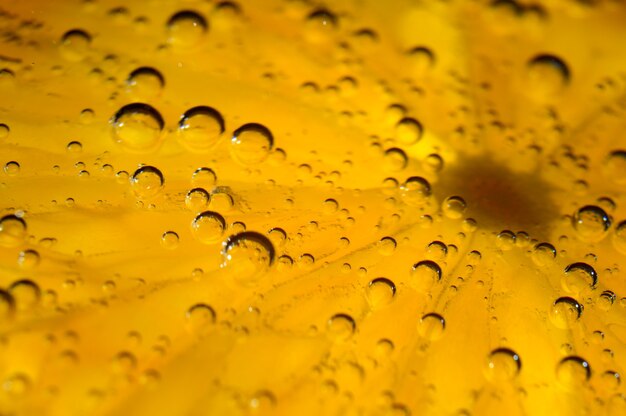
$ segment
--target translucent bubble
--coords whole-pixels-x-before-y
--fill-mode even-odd
[[[558,57],[551,55],[539,55],[530,60],[528,64],[528,76],[529,92],[543,97],[558,93],[569,83],[570,73],[568,66]]]
[[[271,241],[274,246],[277,247],[284,245],[287,239],[287,234],[282,228],[276,227],[269,230],[268,234]]]
[[[339,208],[339,204],[335,199],[329,198],[324,201],[323,206],[323,213],[329,215],[337,212]]]
[[[512,231],[504,230],[497,235],[496,240],[496,246],[502,250],[511,250],[515,245],[516,240],[516,236]]]
[[[210,211],[205,211],[195,217],[191,225],[192,233],[197,240],[204,244],[211,244],[219,242],[223,235],[226,225],[225,219],[221,215],[216,212]]]
[[[578,321],[582,314],[584,308],[579,302],[572,298],[568,297],[560,297],[552,305],[549,316],[552,323],[557,327],[563,329],[567,329],[572,327],[574,323]]]
[[[164,88],[165,82],[163,75],[153,67],[140,67],[131,72],[126,82],[128,92],[133,96],[140,99],[152,99],[159,96]]]
[[[396,240],[391,237],[384,237],[379,241],[378,246],[378,252],[383,255],[385,256],[389,256],[393,254],[397,246],[397,244]]]
[[[167,231],[161,235],[161,244],[164,248],[169,249],[174,249],[178,247],[179,241],[179,236],[176,232],[172,231]]]
[[[575,356],[567,356],[561,360],[557,366],[556,373],[559,384],[566,389],[578,389],[591,378],[591,369],[589,363],[581,357]]]
[[[407,179],[401,187],[401,195],[405,204],[412,206],[422,206],[427,202],[431,194],[431,187],[429,182],[425,179],[421,177],[414,176]]]
[[[421,75],[433,66],[435,62],[435,57],[433,52],[429,48],[423,47],[415,47],[408,51],[407,56],[411,72],[418,76]]]
[[[487,378],[492,381],[495,382],[509,381],[516,377],[520,371],[521,367],[521,360],[517,353],[507,348],[498,348],[490,353],[487,360],[487,366],[485,372]]]
[[[111,120],[115,141],[128,150],[138,152],[143,152],[152,150],[156,147],[160,140],[164,126],[164,122],[159,112],[149,105],[141,103],[133,103],[123,107],[115,113]]]
[[[251,284],[256,282],[269,268],[273,264],[275,257],[275,251],[274,247],[268,238],[259,233],[247,231],[232,236],[223,242],[223,246],[222,250],[223,260],[221,267],[229,269],[229,275],[234,277],[239,282],[245,284]]]
[[[626,150],[613,150],[607,157],[603,166],[606,175],[615,183],[621,185],[626,184]]]
[[[68,61],[77,62],[86,58],[90,48],[91,38],[87,32],[78,29],[74,29],[67,32],[62,36],[60,46],[61,55]]]
[[[429,243],[427,247],[426,252],[430,260],[439,261],[445,259],[448,251],[447,247],[444,242],[438,241],[434,241]]]
[[[221,136],[225,130],[224,120],[219,112],[211,107],[203,106],[200,106],[189,109],[184,113],[179,122],[178,137],[182,145],[189,150],[197,152],[204,152],[210,150],[218,143]]]
[[[38,285],[34,282],[28,279],[24,279],[15,282],[9,287],[9,291],[15,302],[17,309],[23,311],[31,309],[39,303],[41,295],[41,291]]]
[[[565,291],[570,293],[577,294],[588,290],[594,288],[597,282],[597,274],[594,268],[588,264],[579,262],[568,265],[565,270],[561,280],[562,286]]]
[[[422,137],[423,132],[423,128],[420,122],[412,118],[403,118],[396,124],[395,131],[395,137],[398,142],[404,145],[412,145],[418,142]]]
[[[336,340],[346,340],[352,336],[356,329],[356,324],[353,318],[349,315],[340,313],[333,316],[328,320],[328,333],[330,337]]]
[[[581,208],[577,211],[572,220],[574,228],[581,240],[591,242],[597,242],[606,236],[611,224],[611,221],[608,215],[604,210],[597,206],[588,205]]]
[[[535,263],[539,266],[545,266],[552,263],[556,257],[557,252],[554,246],[548,243],[538,243],[534,248],[532,252],[532,258]]]
[[[215,173],[212,169],[205,167],[200,167],[193,172],[192,178],[192,182],[195,186],[205,188],[210,188],[214,186],[217,181],[217,177]]]
[[[249,123],[238,128],[233,134],[231,141],[231,154],[235,160],[245,165],[251,165],[260,163],[266,159],[273,146],[274,141],[272,133],[263,125],[255,123]]]
[[[411,283],[419,291],[427,293],[435,283],[441,280],[442,274],[442,270],[438,264],[429,260],[425,260],[417,263],[413,266],[411,274],[412,278]]]
[[[5,164],[4,168],[4,172],[9,176],[14,176],[18,175],[20,171],[20,167],[19,163],[14,161],[10,161]]]
[[[444,160],[440,155],[436,154],[429,154],[425,159],[423,163],[424,169],[432,173],[438,173],[443,169],[444,165]]]
[[[207,21],[199,14],[194,11],[185,10],[177,13],[170,17],[167,23],[168,37],[168,41],[176,47],[185,48],[190,48],[199,44],[203,38],[208,29]]]
[[[384,154],[384,168],[389,171],[393,172],[397,172],[401,171],[406,168],[408,162],[408,158],[406,154],[402,149],[398,148],[391,148],[386,150]]]
[[[16,247],[24,243],[27,236],[27,231],[26,222],[22,219],[14,215],[6,215],[0,219],[0,247]]]
[[[40,256],[38,252],[34,250],[25,250],[20,252],[18,258],[17,263],[22,269],[29,270],[36,268],[40,262]]]
[[[81,153],[83,149],[82,144],[78,141],[72,141],[67,144],[66,149],[68,153],[75,154]]]
[[[601,294],[598,300],[598,308],[604,311],[608,311],[614,303],[617,297],[616,296],[614,292],[608,290],[604,290]]]
[[[196,212],[204,210],[210,203],[210,195],[205,189],[201,188],[195,188],[190,190],[187,194],[185,198],[185,203],[188,208],[193,211]]]
[[[193,332],[198,332],[204,330],[208,327],[215,323],[216,318],[216,314],[213,308],[203,303],[192,305],[186,313],[187,324],[189,329]]]
[[[461,219],[466,209],[466,203],[461,197],[457,196],[452,196],[447,198],[446,198],[442,204],[442,210],[444,214],[447,217],[451,219]]]
[[[249,405],[250,410],[252,414],[272,414],[276,406],[277,401],[275,396],[269,391],[264,390],[256,392],[250,400]]]
[[[9,394],[13,396],[22,396],[26,394],[30,390],[32,383],[31,379],[25,374],[21,373],[17,373],[8,377],[2,384],[2,388]]]
[[[16,308],[15,301],[12,295],[8,292],[0,288],[0,321],[6,319],[10,319],[14,314]]]
[[[424,338],[431,341],[435,341],[439,339],[443,336],[445,328],[446,323],[444,318],[440,315],[436,313],[429,313],[422,316],[419,323],[418,330],[419,334]]]
[[[394,298],[396,291],[396,285],[390,280],[382,276],[371,281],[368,286],[367,297],[370,304],[373,309],[389,304]]]
[[[5,139],[9,136],[10,132],[10,127],[5,124],[0,124],[0,139]]]
[[[160,170],[152,166],[143,166],[136,170],[130,179],[131,187],[134,193],[141,198],[150,198],[159,194],[164,184],[164,179]]]
[[[615,391],[620,387],[621,383],[621,378],[620,374],[615,371],[609,370],[603,373],[601,377],[601,385],[603,390],[608,391]]]
[[[621,254],[626,254],[626,221],[621,221],[615,228],[612,240],[614,246]]]
[[[313,12],[307,16],[305,24],[305,36],[307,40],[314,43],[323,42],[330,40],[333,33],[337,30],[338,24],[337,17],[329,11],[324,9],[320,9]]]
[[[230,194],[228,188],[217,188],[212,191],[211,196],[210,205],[211,209],[217,211],[226,212],[232,209],[234,205],[234,201],[232,196]]]

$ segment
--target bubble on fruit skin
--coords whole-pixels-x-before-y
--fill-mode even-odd
[[[215,147],[225,130],[225,124],[222,116],[216,109],[206,106],[197,106],[188,110],[182,115],[178,125],[178,136],[179,140],[184,147],[191,151],[198,152],[205,152]]]
[[[216,319],[216,314],[213,308],[206,304],[202,303],[198,303],[190,307],[187,311],[185,315],[187,322],[188,329],[192,332],[196,332],[204,330],[208,327],[215,323]]]
[[[39,303],[41,296],[41,291],[38,285],[31,280],[26,279],[22,279],[11,284],[9,288],[9,292],[14,299],[17,309],[22,311],[31,309]]]
[[[434,284],[441,280],[442,274],[441,267],[433,261],[429,260],[424,260],[413,265],[411,273],[411,285],[421,292],[427,293]]]
[[[152,99],[160,95],[165,85],[165,80],[162,74],[154,68],[150,67],[139,67],[130,73],[126,81],[127,90],[129,94],[140,99]]]
[[[566,329],[571,328],[573,324],[579,320],[582,315],[584,309],[582,304],[581,304],[576,300],[570,297],[559,297],[553,304],[550,310],[549,315],[551,322],[557,327],[561,329]]]
[[[509,381],[515,378],[519,373],[521,369],[521,360],[518,354],[512,350],[507,348],[499,348],[492,351],[487,358],[487,365],[485,371],[485,375],[490,381],[498,383],[499,382]]]
[[[434,313],[427,313],[421,317],[419,322],[418,331],[420,336],[430,341],[435,341],[439,339],[443,336],[446,324],[445,320],[440,314]]]
[[[569,83],[571,75],[568,67],[564,61],[555,55],[543,54],[534,57],[529,62],[527,66],[527,76],[530,92],[543,97],[558,93]]]
[[[561,281],[563,289],[568,293],[577,294],[594,288],[597,283],[597,274],[594,268],[588,264],[583,262],[569,264],[565,269]]]
[[[400,188],[403,200],[407,205],[414,206],[422,206],[427,203],[431,193],[431,185],[427,180],[422,177],[415,176],[413,177],[409,177]]]
[[[26,222],[21,218],[11,214],[0,218],[0,247],[16,247],[24,243],[27,236],[27,229]]]
[[[566,389],[576,389],[580,387],[590,379],[591,375],[591,368],[588,362],[580,356],[567,356],[558,363],[556,371],[557,379],[560,386]]]
[[[219,213],[211,211],[205,211],[196,216],[192,222],[191,227],[193,235],[197,240],[204,244],[211,244],[218,243],[222,238],[226,225],[226,221]]]
[[[531,256],[534,262],[540,267],[545,266],[553,262],[556,257],[557,252],[554,246],[548,243],[538,243],[534,248],[532,252]]]
[[[367,299],[373,309],[389,304],[393,299],[396,293],[396,287],[393,281],[384,277],[380,277],[373,280],[368,284],[367,291]]]
[[[164,185],[164,178],[161,172],[158,168],[151,166],[143,166],[138,168],[130,178],[131,188],[136,195],[140,198],[152,198],[160,193]]]
[[[458,219],[462,218],[467,206],[465,200],[458,196],[450,196],[443,201],[442,206],[442,210],[446,216],[451,219]]]
[[[408,163],[408,158],[406,154],[402,149],[398,148],[391,148],[387,150],[383,153],[384,161],[384,168],[391,172],[399,172],[405,169]]]
[[[204,17],[195,11],[185,10],[176,13],[170,17],[167,23],[168,38],[168,42],[174,46],[185,49],[197,46],[202,40],[208,29],[208,24]]]
[[[192,188],[187,194],[185,198],[185,203],[188,208],[193,211],[196,212],[204,210],[209,205],[210,201],[210,195],[205,189],[201,188]]]
[[[339,313],[334,315],[328,320],[327,325],[327,332],[332,339],[339,341],[344,341],[348,339],[353,335],[356,330],[356,323],[353,318],[349,315],[344,313]]]
[[[4,320],[12,318],[15,312],[16,308],[15,300],[12,295],[7,291],[0,289],[0,320]]]
[[[262,234],[252,231],[246,231],[231,236],[222,243],[222,256],[223,260],[221,268],[229,270],[229,275],[234,277],[235,280],[244,285],[251,285],[255,283],[267,272],[274,262],[275,258],[275,248],[269,239]]]
[[[148,104],[140,103],[133,103],[124,106],[117,111],[110,120],[113,130],[114,140],[127,150],[137,152],[146,152],[154,150],[160,141],[164,127],[164,121],[159,112]]]
[[[411,118],[403,118],[396,124],[395,129],[395,137],[398,142],[404,145],[412,145],[416,143],[421,140],[423,132],[423,128],[420,122],[415,119]]]
[[[591,205],[587,205],[579,209],[574,216],[572,220],[573,226],[576,231],[577,235],[581,240],[589,242],[596,242],[602,239],[607,233],[611,225],[611,220],[607,213],[600,207]]]
[[[67,60],[73,62],[77,62],[85,59],[88,54],[91,42],[91,36],[83,30],[78,29],[74,29],[65,33],[61,39],[60,46],[61,55]]]
[[[266,127],[258,123],[248,123],[235,130],[231,139],[231,154],[235,160],[244,165],[253,165],[263,162],[268,156],[274,145],[274,139],[270,130]]]

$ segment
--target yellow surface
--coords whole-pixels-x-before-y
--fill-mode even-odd
[[[615,0],[548,0],[537,3],[475,0],[348,0],[319,3],[302,0],[251,0],[238,3],[192,0],[0,0],[0,358],[0,415],[576,415],[626,415],[626,391],[620,376],[626,369],[626,203],[626,25],[626,6]]]

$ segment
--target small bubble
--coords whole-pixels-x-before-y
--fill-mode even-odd
[[[19,174],[20,170],[20,166],[18,162],[14,161],[10,161],[5,164],[4,168],[4,172],[9,176],[15,176]]]
[[[10,127],[5,124],[0,124],[0,139],[5,139],[9,136],[10,132]]]
[[[196,169],[192,175],[191,181],[194,186],[203,188],[207,189],[212,187],[216,184],[217,178],[216,174],[212,169],[205,167],[201,167]]]
[[[429,182],[421,177],[415,176],[407,179],[400,188],[403,201],[408,205],[413,206],[423,206],[428,200],[431,194],[431,187]]]
[[[408,162],[408,158],[406,154],[402,149],[398,148],[391,148],[386,150],[384,154],[384,168],[391,172],[397,172],[401,171],[406,168]]]
[[[26,224],[24,220],[14,215],[6,215],[0,219],[0,246],[5,247],[16,247],[22,244],[25,240],[27,236],[27,232]]]
[[[339,203],[334,199],[329,199],[331,198],[324,200],[323,207],[323,213],[327,215],[333,214],[337,212],[339,208]]]
[[[584,206],[577,211],[572,220],[573,225],[578,235],[583,241],[596,242],[600,240],[606,235],[611,224],[611,221],[608,215],[604,210],[597,206]]]
[[[262,234],[256,232],[246,231],[232,236],[223,242],[222,249],[223,262],[221,267],[229,269],[230,275],[235,277],[240,283],[247,284],[255,283],[270,267],[273,263],[275,258],[275,250],[270,240]]]
[[[10,319],[14,315],[16,307],[14,298],[10,293],[0,288],[0,319]]]
[[[598,302],[598,308],[604,311],[608,311],[614,303],[617,297],[616,296],[614,292],[608,290],[604,290],[600,296]]]
[[[30,389],[32,383],[30,379],[27,375],[20,373],[16,373],[5,379],[2,385],[3,389],[9,394],[13,396],[22,396],[26,394]]]
[[[553,304],[550,311],[550,319],[555,326],[562,329],[567,329],[572,327],[572,325],[580,319],[583,311],[583,305],[574,299],[569,297],[559,297]]]
[[[224,120],[218,111],[210,107],[203,106],[199,106],[187,110],[182,116],[179,122],[178,135],[180,141],[183,146],[189,150],[197,152],[204,152],[213,148],[218,142],[225,130]]]
[[[433,52],[428,48],[422,46],[416,47],[408,51],[407,56],[410,67],[411,72],[417,76],[423,75],[427,70],[434,66],[435,60],[435,56]]]
[[[534,262],[539,266],[545,266],[552,263],[556,257],[557,252],[554,246],[548,243],[538,243],[534,248],[531,255]]]
[[[222,212],[226,212],[232,209],[234,205],[234,201],[232,196],[229,193],[227,188],[215,188],[211,194],[210,207],[213,210]]]
[[[367,298],[370,304],[373,309],[389,304],[394,298],[396,291],[396,285],[390,280],[384,277],[380,277],[370,281],[367,290]]]
[[[144,152],[152,150],[156,147],[161,137],[164,126],[164,121],[159,112],[147,104],[139,103],[133,103],[123,107],[115,113],[111,120],[115,141],[128,150],[138,152]]]
[[[559,385],[566,389],[578,389],[591,378],[591,369],[589,363],[581,357],[575,356],[567,356],[561,360],[557,366],[556,373]]]
[[[68,153],[75,154],[81,153],[83,149],[82,144],[78,141],[72,141],[67,144],[66,149]]]
[[[150,67],[139,67],[130,73],[126,81],[127,92],[138,99],[152,99],[160,95],[165,85],[165,81],[163,76],[157,69]]]
[[[38,285],[34,282],[28,279],[24,279],[15,282],[9,287],[9,291],[15,302],[17,309],[23,311],[31,309],[39,303],[41,296],[41,291]]]
[[[189,308],[186,314],[187,323],[188,327],[191,332],[199,332],[205,329],[215,323],[216,319],[216,314],[213,308],[203,303],[198,303]]]
[[[179,237],[177,233],[173,231],[167,231],[161,235],[161,244],[164,248],[172,250],[173,249],[177,248],[179,243]]]
[[[502,382],[511,380],[517,376],[521,368],[521,360],[517,353],[507,348],[498,348],[490,353],[487,360],[487,366],[485,372],[487,378],[494,382]]]
[[[443,336],[446,324],[445,319],[440,315],[436,313],[428,313],[423,316],[420,320],[418,330],[420,336],[430,341],[435,341],[439,339]]]
[[[332,338],[336,340],[343,341],[348,339],[352,336],[356,329],[356,324],[354,320],[350,315],[341,313],[333,316],[328,320],[328,333]]]
[[[192,211],[196,212],[204,210],[208,206],[210,202],[210,195],[205,189],[201,188],[195,188],[190,190],[187,194],[185,198],[185,203],[187,207]]]
[[[35,268],[39,265],[40,260],[40,256],[38,252],[34,250],[25,250],[20,252],[17,261],[20,268],[27,270],[31,270]]]
[[[442,275],[442,271],[439,265],[433,261],[428,260],[424,260],[413,265],[411,274],[412,278],[411,283],[414,288],[423,293],[428,293],[432,286],[436,283],[441,280]]]
[[[594,288],[597,282],[597,274],[594,268],[586,263],[578,262],[568,265],[565,269],[561,281],[563,289],[567,292],[577,294]]]
[[[613,150],[606,158],[603,167],[606,176],[615,183],[621,185],[626,184],[626,150]]]
[[[218,213],[211,211],[205,211],[195,217],[191,225],[193,236],[199,241],[204,244],[212,244],[220,241],[226,227],[225,219]]]
[[[504,230],[497,235],[496,240],[496,246],[504,251],[511,250],[515,245],[517,237],[512,231]]]
[[[416,120],[412,118],[403,118],[396,124],[395,131],[395,137],[397,141],[401,144],[406,145],[412,145],[418,142],[422,138],[423,130],[421,123]]]
[[[276,406],[276,398],[271,392],[263,390],[256,392],[249,402],[249,407],[252,414],[271,414]]]
[[[272,149],[274,141],[272,133],[263,125],[256,123],[249,123],[238,128],[233,134],[231,141],[231,154],[235,160],[244,165],[252,165],[260,163],[266,159]]]
[[[552,55],[540,55],[531,59],[528,64],[528,76],[529,92],[543,98],[548,97],[559,92],[569,83],[570,77],[570,72],[568,67],[562,59]]]
[[[305,26],[305,36],[308,41],[314,43],[321,43],[330,40],[333,33],[337,30],[338,24],[338,19],[334,14],[327,10],[323,9],[319,9],[309,14],[306,19]]]
[[[194,11],[184,10],[177,13],[170,17],[167,23],[168,37],[168,42],[177,47],[184,48],[192,48],[200,43],[208,29],[208,25],[204,17]]]
[[[457,196],[452,196],[447,198],[446,198],[442,204],[442,210],[446,216],[451,219],[461,219],[466,209],[466,203],[461,197]]]
[[[130,179],[131,187],[134,193],[141,198],[152,198],[159,194],[164,184],[164,179],[160,170],[152,166],[143,166],[136,170]]]
[[[62,55],[67,61],[77,62],[85,59],[89,51],[91,41],[91,37],[86,31],[75,29],[67,32],[61,37],[60,50]]]

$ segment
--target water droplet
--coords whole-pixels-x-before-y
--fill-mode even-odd
[[[602,239],[606,234],[611,225],[611,221],[608,215],[604,210],[597,206],[588,205],[580,208],[574,216],[572,222],[577,234],[581,240],[591,242],[596,242]]]
[[[233,277],[243,284],[251,284],[256,282],[269,268],[273,264],[275,257],[275,250],[269,239],[260,233],[247,231],[232,236],[223,242],[223,250],[222,248],[223,262],[221,267],[229,269],[229,275]]]
[[[497,247],[504,251],[511,250],[515,245],[516,240],[516,236],[512,231],[504,230],[497,235],[496,242]]]
[[[425,260],[417,263],[413,266],[411,276],[412,276],[411,285],[417,290],[421,292],[428,293],[432,286],[437,282],[441,280],[442,274],[442,270],[438,264],[429,260]]]
[[[442,211],[448,218],[453,219],[461,219],[466,209],[466,203],[461,197],[457,196],[452,196],[447,198],[446,198],[442,204]]]
[[[520,371],[521,367],[521,360],[517,353],[507,348],[498,348],[490,353],[487,360],[487,367],[485,372],[488,379],[495,382],[509,381],[516,377]]]
[[[85,59],[89,51],[91,41],[91,37],[86,31],[75,29],[67,32],[62,36],[60,46],[61,55],[68,61],[77,62]]]
[[[186,10],[175,13],[167,22],[168,36],[168,41],[173,45],[182,49],[191,48],[199,44],[203,38],[208,29],[207,21],[199,14],[193,11]]]
[[[184,113],[179,122],[178,136],[181,143],[186,149],[196,152],[204,152],[210,150],[218,143],[221,136],[225,130],[224,120],[219,112],[211,107],[203,106],[200,106],[189,109]]]
[[[620,374],[612,370],[608,370],[603,373],[601,377],[601,382],[602,390],[607,391],[616,391],[621,384],[621,378]]]
[[[423,130],[421,123],[416,120],[412,118],[403,118],[396,124],[395,131],[395,137],[397,141],[401,144],[406,145],[412,145],[418,142],[422,138]]]
[[[210,199],[210,195],[205,189],[201,188],[194,188],[189,191],[186,196],[185,201],[186,206],[191,210],[195,212],[201,211],[205,209],[209,205]]]
[[[434,241],[428,244],[426,252],[430,260],[439,261],[444,260],[447,255],[448,250],[446,245],[440,241]]]
[[[14,215],[6,215],[0,219],[0,246],[5,247],[16,247],[20,245],[25,241],[27,234],[26,224],[24,220]]]
[[[172,231],[167,231],[161,235],[161,245],[165,248],[171,250],[177,248],[179,243],[179,236],[176,232]]]
[[[336,31],[338,24],[337,17],[329,11],[324,9],[319,9],[308,15],[305,24],[305,35],[307,40],[314,43],[324,42],[330,40],[332,35]]]
[[[5,139],[9,136],[10,132],[10,127],[5,124],[0,124],[0,139]]]
[[[339,203],[334,199],[326,199],[323,204],[323,213],[327,215],[333,214],[337,212],[339,208]]]
[[[218,213],[211,211],[205,211],[195,217],[191,225],[193,236],[199,241],[204,244],[212,244],[220,241],[224,232],[226,225],[225,219]]]
[[[534,248],[532,252],[532,258],[535,263],[539,266],[545,266],[552,263],[556,257],[557,252],[554,246],[548,243],[538,243]]]
[[[408,51],[407,56],[411,71],[413,73],[418,76],[423,74],[434,65],[435,61],[435,57],[433,52],[428,48],[419,46],[421,47],[416,47]]]
[[[9,176],[14,176],[18,175],[20,171],[20,167],[19,163],[14,161],[10,161],[5,164],[4,168],[4,172]]]
[[[160,170],[152,166],[143,166],[136,170],[130,179],[131,187],[134,193],[140,198],[151,198],[159,194],[164,184],[164,179]]]
[[[192,178],[192,182],[195,186],[205,188],[210,188],[214,186],[217,180],[217,177],[215,173],[212,169],[205,167],[200,167],[193,172]]]
[[[134,97],[141,99],[153,99],[161,94],[165,83],[163,75],[153,67],[140,67],[131,72],[127,80],[126,79],[127,91]]]
[[[385,256],[389,256],[393,254],[397,246],[397,244],[396,240],[391,237],[384,237],[379,241],[378,246],[378,251],[381,255]]]
[[[401,195],[405,204],[412,206],[423,206],[428,200],[431,194],[431,187],[429,182],[425,179],[421,177],[414,176],[407,179],[401,187]]]
[[[206,329],[206,328],[215,323],[216,318],[216,314],[214,310],[209,306],[203,303],[193,305],[186,313],[187,323],[189,330],[196,333]]]
[[[556,374],[559,384],[566,389],[578,389],[591,378],[591,369],[589,363],[581,357],[575,356],[567,356],[561,360],[557,366]]]
[[[38,252],[34,250],[25,250],[20,252],[18,258],[17,262],[19,266],[23,269],[27,270],[31,270],[35,268],[39,265],[40,260],[40,256]]]
[[[394,298],[396,291],[396,286],[392,281],[384,277],[380,277],[370,281],[368,286],[367,297],[370,304],[373,309],[389,304]]]
[[[568,84],[570,77],[570,71],[564,61],[557,57],[552,55],[539,55],[530,60],[528,66],[528,76],[529,92],[540,97],[549,97],[559,92]]]
[[[570,293],[577,294],[590,289],[594,288],[597,282],[597,273],[593,267],[585,263],[579,262],[568,265],[565,269],[561,282],[564,290]]]
[[[258,164],[266,159],[273,146],[274,141],[272,133],[263,125],[255,123],[249,123],[238,128],[233,134],[231,141],[231,153],[234,159],[240,163],[246,165]]]
[[[443,336],[446,324],[444,318],[440,315],[436,313],[428,313],[423,316],[420,320],[418,330],[419,334],[424,338],[430,341],[435,341],[439,339]]]
[[[583,310],[583,305],[574,299],[569,297],[559,297],[553,304],[550,311],[550,318],[553,324],[557,327],[563,329],[571,328],[574,323],[581,317]]]
[[[614,292],[608,290],[604,290],[606,291],[603,291],[598,300],[598,308],[604,311],[608,311],[614,303],[617,297],[616,296]]]
[[[607,157],[603,166],[604,171],[606,175],[611,180],[615,183],[621,185],[626,184],[626,150],[613,150]]]
[[[389,171],[393,172],[397,172],[401,171],[406,168],[408,162],[408,158],[406,154],[402,149],[398,148],[391,148],[386,150],[384,154],[384,168]]]
[[[342,341],[346,340],[352,336],[356,329],[356,324],[353,318],[346,314],[341,313],[333,316],[328,320],[328,333],[333,339]]]
[[[31,309],[38,304],[41,296],[41,291],[38,285],[34,282],[28,279],[24,279],[15,282],[9,287],[9,291],[15,302],[17,309],[23,311]]]
[[[127,150],[138,152],[146,152],[152,150],[156,147],[160,140],[164,126],[163,119],[157,110],[147,104],[139,103],[133,103],[123,107],[112,117],[111,122],[115,140]]]
[[[612,240],[613,244],[617,251],[623,254],[626,254],[626,221],[621,221],[615,228]]]

